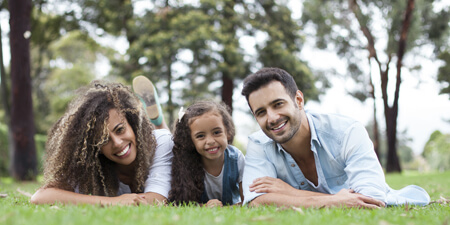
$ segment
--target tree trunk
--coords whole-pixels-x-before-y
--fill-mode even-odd
[[[175,107],[173,103],[172,96],[172,91],[171,87],[172,79],[172,70],[171,68],[173,60],[168,60],[167,65],[167,76],[168,85],[167,83],[168,95],[167,110],[169,117],[169,125],[168,123],[169,129],[172,129],[174,121],[175,121],[174,117],[174,113]]]
[[[377,117],[377,111],[375,93],[375,88],[372,81],[372,76],[370,76],[370,84],[372,89],[370,93],[372,96],[374,102],[373,105],[373,140],[374,150],[376,154],[379,161],[381,162],[379,152],[379,131]]]
[[[232,99],[234,87],[232,76],[233,75],[232,68],[236,68],[239,63],[235,61],[234,53],[231,53],[229,49],[227,50],[227,46],[229,46],[233,49],[238,49],[239,44],[236,40],[236,34],[234,21],[235,13],[234,8],[235,4],[235,0],[225,1],[225,6],[223,9],[223,15],[221,27],[222,32],[229,35],[224,44],[225,48],[222,52],[225,64],[227,65],[222,72],[222,79],[223,83],[222,90],[222,101],[230,108],[231,114],[233,110]]]
[[[402,172],[399,159],[397,152],[397,140],[396,136],[397,130],[397,118],[395,110],[391,108],[387,108],[386,110],[385,108],[386,127],[387,135],[388,149],[387,156],[386,168],[386,172]]]
[[[35,143],[34,136],[35,132],[33,115],[30,68],[30,52],[29,37],[26,33],[31,31],[30,20],[32,5],[31,0],[15,0],[9,1],[10,21],[10,38],[11,60],[11,91],[12,95],[11,116],[11,127],[13,143],[12,142],[13,152],[11,156],[12,175],[15,179],[22,180],[30,180],[34,179],[37,173],[37,165]]]
[[[379,152],[379,142],[380,144],[379,137],[379,132],[377,116],[376,98],[375,93],[375,87],[373,83],[372,77],[372,73],[370,72],[369,73],[369,84],[371,88],[370,93],[371,97],[372,97],[374,102],[373,103],[373,140],[374,150],[380,163],[381,163]],[[371,72],[372,65],[371,62],[371,57],[368,58],[369,63],[369,67]]]
[[[233,111],[233,107],[232,102],[233,104],[233,98],[232,100],[234,86],[232,78],[231,80],[228,75],[223,75],[222,78],[223,83],[222,90],[222,101],[228,106],[229,106],[231,112]]]

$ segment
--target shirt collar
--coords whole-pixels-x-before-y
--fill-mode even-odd
[[[310,128],[311,136],[311,150],[316,153],[317,153],[314,143],[314,142],[318,144],[321,148],[321,144],[318,138],[316,128],[315,130],[315,125],[312,118],[311,114],[305,112]],[[282,151],[288,153],[284,149],[280,143],[274,142],[276,143],[276,147],[279,152]]]
[[[314,142],[317,143],[321,148],[321,144],[318,138],[318,137],[314,121],[312,118],[312,115],[306,112],[305,112],[307,117],[310,129],[311,135],[311,147],[312,151],[316,152],[316,148],[315,147]]]

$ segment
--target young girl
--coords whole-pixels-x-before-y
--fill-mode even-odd
[[[71,103],[66,112],[56,123],[49,132],[46,148],[46,159],[44,173],[45,184],[31,197],[31,202],[36,204],[53,203],[57,202],[75,204],[80,203],[110,205],[121,204],[134,204],[151,203],[163,201],[167,198],[170,187],[171,150],[173,146],[170,132],[164,129],[156,130],[149,120],[138,98],[126,87],[120,84],[95,81],[88,86],[80,89],[77,96]]]
[[[243,198],[241,183],[245,160],[243,154],[235,147],[231,145],[235,134],[235,128],[231,117],[225,105],[216,103],[211,101],[203,101],[191,105],[179,119],[175,126],[172,171],[172,177],[171,190],[169,194],[169,200],[177,204],[196,202],[210,206],[214,206],[231,205],[240,203]]]

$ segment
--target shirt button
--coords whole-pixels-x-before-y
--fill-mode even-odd
[[[291,167],[295,167],[295,164],[291,164]]]
[[[304,185],[305,183],[306,182],[301,182],[301,185]]]

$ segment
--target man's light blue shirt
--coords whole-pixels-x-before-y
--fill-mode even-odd
[[[318,180],[318,185],[313,184],[306,178],[291,155],[283,149],[281,145],[275,142],[260,131],[249,136],[243,180],[244,198],[244,204],[265,193],[249,192],[249,185],[257,178],[267,176],[280,179],[297,189],[333,194],[337,193],[342,189],[352,189],[356,192],[385,202],[389,205],[407,204],[427,205],[431,199],[424,189],[414,185],[408,186],[400,190],[393,190],[386,184],[383,170],[374,151],[373,145],[363,125],[355,120],[343,116],[328,114],[319,114],[306,112],[311,134],[311,150],[314,155]]]

